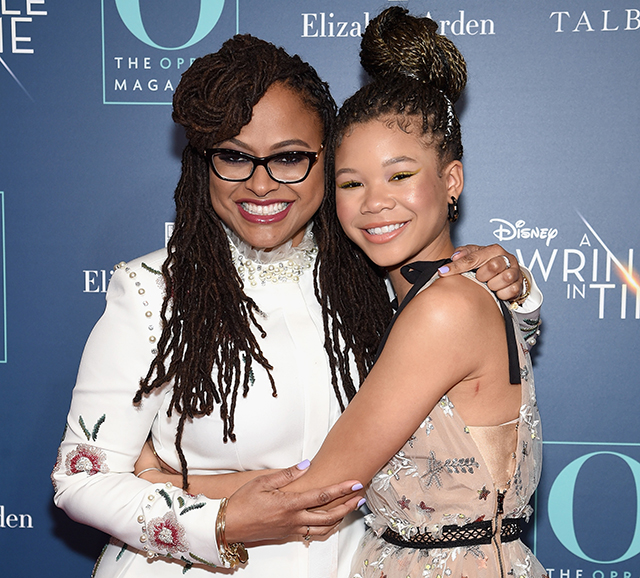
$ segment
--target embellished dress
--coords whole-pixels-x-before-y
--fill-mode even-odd
[[[448,397],[444,396],[402,448],[373,478],[366,495],[371,514],[365,519],[369,527],[354,557],[350,577],[355,578],[465,578],[542,577],[547,573],[529,549],[519,539],[519,524],[528,519],[532,512],[529,502],[540,478],[542,450],[541,429],[527,344],[519,330],[509,330],[515,325],[507,308],[502,306],[510,353],[511,383],[521,382],[521,405],[519,418],[506,424],[489,427],[470,427],[465,423]],[[414,285],[401,307],[435,280],[433,267],[413,276]],[[464,274],[474,280],[473,274]]]
[[[167,417],[172,391],[171,384],[144,398],[139,408],[132,403],[141,378],[147,374],[161,331],[159,314],[165,289],[160,269],[168,254],[161,250],[116,267],[107,294],[107,307],[86,344],[53,477],[56,503],[75,520],[93,526],[112,536],[96,565],[95,578],[211,576],[232,574],[238,578],[323,578],[348,575],[351,558],[365,527],[359,512],[344,520],[339,531],[324,540],[302,541],[302,537],[285,542],[267,543],[249,548],[249,562],[233,570],[224,568],[215,545],[215,524],[220,501],[188,494],[170,484],[152,484],[133,475],[134,464],[150,431],[158,455],[173,468],[180,468],[174,445],[178,415]],[[255,336],[272,367],[278,395],[274,398],[268,376],[262,367],[254,363],[247,398],[239,396],[235,416],[236,442],[223,443],[223,424],[217,411],[186,423],[182,445],[191,474],[229,473],[239,471],[287,467],[314,457],[341,410],[331,386],[330,371],[323,344],[324,334],[321,308],[314,294],[313,267],[318,253],[310,229],[297,247],[286,246],[268,253],[256,251],[229,234],[231,253],[246,292],[265,315],[259,319],[268,337]]]

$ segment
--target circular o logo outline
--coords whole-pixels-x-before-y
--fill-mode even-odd
[[[147,33],[142,20],[140,5],[140,0],[115,0],[116,7],[122,21],[129,31],[137,38],[144,43],[154,48],[171,51],[185,49],[203,40],[213,29],[216,25],[221,15],[226,0],[200,0],[200,12],[196,28],[191,38],[183,45],[176,47],[169,47],[161,46],[153,41]]]

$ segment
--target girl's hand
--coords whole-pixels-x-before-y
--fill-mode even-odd
[[[523,286],[523,276],[516,257],[505,250],[499,245],[494,244],[489,246],[468,245],[457,248],[452,258],[453,262],[445,266],[447,271],[440,270],[440,277],[450,276],[477,269],[476,276],[479,281],[486,282],[488,287],[495,292],[499,299],[507,301],[513,301],[521,297]]]
[[[323,536],[331,532],[347,514],[364,504],[362,484],[354,480],[300,493],[279,490],[303,475],[308,465],[306,461],[301,464],[258,477],[241,487],[229,499],[226,517],[226,538],[228,542],[251,542],[280,540],[293,535],[306,537]],[[345,503],[326,510],[318,509],[338,498],[352,495]]]

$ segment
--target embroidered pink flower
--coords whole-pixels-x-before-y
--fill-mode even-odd
[[[96,447],[85,444],[79,444],[76,449],[71,452],[67,455],[65,463],[66,469],[66,474],[70,476],[81,472],[85,472],[89,475],[93,475],[97,473],[108,473],[109,469],[105,462],[107,457],[104,452]]]
[[[161,518],[155,518],[147,524],[147,532],[150,546],[159,551],[165,551],[171,554],[188,551],[189,545],[185,535],[185,529],[178,522],[174,513],[169,511]]]

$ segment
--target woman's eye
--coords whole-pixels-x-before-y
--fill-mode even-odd
[[[394,174],[391,178],[390,181],[398,181],[406,179],[411,177],[417,173],[418,171],[411,172],[409,171],[405,171]]]
[[[218,159],[222,162],[226,164],[232,164],[236,165],[251,162],[248,159],[240,155],[236,155],[231,153],[222,153],[217,155]]]
[[[290,167],[294,166],[308,160],[305,155],[297,154],[292,154],[288,155],[284,155],[280,157],[276,157],[272,158],[269,162],[283,166]]]
[[[363,185],[360,182],[356,181],[347,181],[347,182],[336,185],[341,189],[349,189],[358,187]]]

